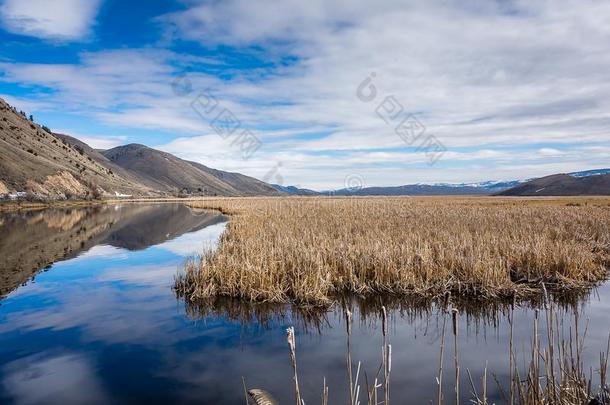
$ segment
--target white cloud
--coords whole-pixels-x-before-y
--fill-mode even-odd
[[[555,157],[563,155],[564,153],[556,149],[550,148],[541,148],[538,152],[541,156],[550,157]]]
[[[129,269],[122,267],[106,269],[99,277],[99,281],[111,282],[118,281],[128,284],[135,285],[157,285],[166,286],[170,285],[174,278],[176,273],[176,266],[174,265],[165,266],[155,265],[144,265],[140,266],[129,266]]]
[[[610,148],[601,146],[591,147],[572,147],[561,150],[546,148],[530,150],[507,147],[494,149],[480,148],[469,151],[447,151],[440,162],[434,166],[429,166],[425,155],[416,151],[343,151],[339,156],[333,151],[311,153],[290,149],[282,151],[264,147],[250,159],[242,160],[226,141],[216,135],[199,136],[179,138],[159,148],[188,160],[197,161],[211,167],[218,167],[231,171],[246,173],[273,183],[288,184],[323,190],[342,188],[348,176],[356,175],[364,180],[367,185],[387,186],[418,183],[452,182],[525,179],[562,172],[568,172],[594,168],[607,167],[610,154]]]
[[[162,50],[139,49],[104,50],[96,53],[82,53],[79,64],[8,63],[0,63],[0,71],[5,72],[3,80],[40,86],[54,90],[53,100],[67,106],[69,110],[94,108],[98,110],[103,108],[112,109],[121,104],[133,108],[134,105],[149,105],[160,100],[161,95],[166,96],[171,93],[170,86],[172,75],[175,69],[168,65],[173,54]]]
[[[4,28],[12,33],[52,40],[66,41],[83,39],[89,35],[102,0],[5,0],[0,7],[0,17]]]
[[[95,149],[110,149],[115,147],[121,145],[125,144],[127,140],[127,136],[103,135],[89,135],[78,133],[68,129],[57,129],[53,132],[63,134],[68,134],[73,137],[78,139],[83,142],[87,144],[91,147]]]
[[[2,63],[3,80],[51,88],[54,102],[111,125],[175,132],[175,139],[160,148],[206,165],[263,178],[281,161],[284,183],[330,188],[341,184],[347,173],[362,172],[371,177],[367,184],[397,184],[422,181],[472,181],[492,178],[530,177],[549,174],[548,170],[564,171],[606,165],[601,154],[588,156],[582,148],[602,145],[610,140],[610,3],[582,0],[489,2],[432,0],[428,2],[382,0],[373,5],[368,1],[308,1],[234,0],[206,2],[192,0],[184,10],[160,18],[173,37],[199,41],[208,48],[226,44],[247,52],[254,46],[266,61],[277,61],[286,56],[294,57],[290,63],[267,68],[237,70],[221,80],[211,71],[195,69],[188,76],[195,92],[184,98],[172,92],[171,82],[194,57],[156,49],[127,49],[82,54],[81,63],[73,65]],[[215,135],[189,104],[196,92],[207,88],[247,126],[253,128],[265,145],[252,159],[244,162],[228,142]],[[374,111],[381,101],[391,94],[449,149],[440,163],[430,169],[423,154],[403,152],[406,145]],[[356,87],[373,71],[377,100],[366,103],[356,98]]]
[[[100,149],[104,150],[109,149],[125,144],[127,138],[124,136],[110,136],[106,137],[94,136],[89,136],[77,135],[76,137],[90,146],[95,149]]]
[[[47,109],[52,107],[52,103],[45,101],[35,100],[26,98],[18,97],[14,97],[10,95],[6,94],[0,94],[0,97],[6,101],[9,104],[19,110],[28,111],[40,110]]]

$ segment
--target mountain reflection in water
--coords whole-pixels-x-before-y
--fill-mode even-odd
[[[180,204],[125,204],[121,205],[102,205],[83,208],[55,208],[38,211],[20,212],[3,214],[0,229],[0,258],[0,298],[31,278],[41,269],[57,261],[73,258],[97,245],[107,245],[132,251],[139,250],[171,240],[185,233],[197,231],[207,226],[226,221],[225,217],[214,212],[192,209]]]

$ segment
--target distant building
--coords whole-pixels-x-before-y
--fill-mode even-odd
[[[27,192],[14,192],[16,193],[8,194],[9,201],[10,200],[14,200],[25,199],[27,196]]]

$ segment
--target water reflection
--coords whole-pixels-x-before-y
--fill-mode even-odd
[[[592,369],[593,390],[597,390],[600,351],[606,350],[610,329],[606,316],[609,286],[602,286],[593,292],[550,297],[552,304],[544,304],[544,297],[535,297],[525,302],[489,302],[453,300],[449,297],[433,300],[380,297],[373,299],[346,297],[329,309],[324,311],[287,305],[254,304],[232,299],[218,299],[201,302],[187,302],[186,315],[195,320],[222,319],[240,327],[240,332],[249,343],[262,345],[260,354],[247,350],[238,359],[241,375],[246,377],[250,387],[265,388],[282,404],[294,400],[291,371],[283,328],[292,324],[297,328],[299,380],[306,402],[317,403],[325,378],[330,390],[330,403],[349,403],[346,360],[347,356],[347,328],[346,309],[353,313],[351,348],[355,371],[357,362],[362,362],[361,372],[373,379],[381,367],[382,326],[382,305],[388,309],[392,350],[392,368],[391,389],[393,400],[401,403],[408,397],[410,403],[428,403],[436,400],[437,380],[443,335],[446,346],[444,356],[445,382],[443,386],[444,403],[455,403],[454,353],[451,309],[458,309],[457,323],[461,394],[462,403],[469,403],[473,398],[469,372],[480,395],[483,390],[482,380],[487,368],[487,397],[490,403],[508,403],[511,376],[510,335],[514,336],[514,350],[520,371],[526,376],[534,330],[534,319],[537,313],[540,344],[543,349],[547,343],[546,326],[549,305],[553,307],[553,335],[584,342],[587,349],[582,354],[586,370]],[[365,390],[363,377],[361,389]],[[257,370],[265,370],[262,376]]]
[[[449,295],[435,299],[418,296],[393,296],[389,295],[372,297],[350,296],[338,297],[336,303],[330,308],[326,308],[266,303],[257,303],[222,297],[200,301],[187,299],[185,303],[185,315],[194,320],[206,319],[213,317],[222,317],[246,327],[254,323],[262,327],[272,328],[274,324],[291,322],[297,325],[302,332],[309,333],[314,332],[323,333],[325,328],[332,328],[333,324],[328,319],[329,315],[336,312],[343,313],[347,310],[358,313],[357,321],[374,326],[379,322],[383,307],[393,316],[413,323],[420,319],[431,319],[443,311],[448,313],[455,308],[468,325],[482,325],[495,328],[513,312],[515,307],[531,312],[544,309],[545,296],[541,295],[528,295],[526,300],[518,301],[483,301],[475,299],[461,299]],[[559,295],[551,293],[547,299],[552,301],[554,307],[563,313],[583,312],[593,296],[599,299],[598,288],[589,290],[575,291]]]
[[[2,217],[14,232],[25,226],[22,236],[2,233],[2,251],[20,258],[32,254],[49,261],[62,258],[30,283],[16,289],[14,284],[6,287],[11,292],[0,304],[0,403],[14,404],[61,403],[159,403],[244,404],[242,375],[249,386],[267,389],[282,403],[294,402],[285,328],[296,325],[300,383],[307,403],[318,404],[324,376],[330,388],[330,403],[345,403],[348,394],[346,370],[346,307],[354,313],[351,344],[354,363],[361,361],[368,377],[375,375],[381,360],[381,305],[388,307],[392,363],[391,392],[395,403],[427,403],[435,399],[437,369],[446,307],[459,307],[459,344],[464,402],[470,397],[466,369],[470,369],[474,382],[479,385],[486,363],[489,370],[489,400],[503,403],[495,378],[504,383],[509,377],[509,315],[513,314],[512,303],[495,303],[393,299],[360,300],[350,296],[324,312],[288,306],[251,305],[231,299],[196,303],[177,298],[171,288],[175,274],[187,257],[216,242],[225,228],[225,218],[211,213],[194,212],[180,205],[127,205],[83,210],[54,210]],[[600,350],[605,349],[610,328],[606,317],[610,306],[608,286],[602,286],[596,293],[582,297],[557,297],[566,330],[578,314],[583,329],[589,319],[584,362],[595,368]],[[522,363],[530,347],[535,309],[541,309],[540,299],[514,306],[514,331],[517,360]],[[453,404],[452,346],[445,351],[445,397]],[[6,246],[21,247],[27,251],[13,252]]]
[[[111,403],[110,398],[103,388],[102,383],[97,376],[95,367],[91,363],[91,359],[83,355],[67,353],[51,353],[45,352],[16,360],[7,364],[3,368],[3,373],[7,376],[3,383],[8,393],[17,403],[26,404],[49,403],[63,404],[67,403],[106,404]]]
[[[74,209],[62,209],[58,208],[36,211],[3,214],[3,224],[0,228],[0,255],[3,259],[0,263],[0,298],[28,280],[40,270],[57,261],[73,258],[97,245],[104,245],[107,251],[110,246],[132,250],[139,250],[168,241],[186,233],[195,231],[226,220],[223,216],[207,211],[198,211],[179,204],[127,204],[123,205],[106,205]],[[102,254],[102,250],[98,249],[96,254]]]

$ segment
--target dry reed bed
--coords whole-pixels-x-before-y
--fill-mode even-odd
[[[352,293],[366,296],[381,293],[435,296],[450,292],[456,295],[501,298],[526,295],[539,289],[543,282],[551,289],[572,289],[586,287],[605,278],[610,261],[610,199],[572,200],[528,200],[480,198],[243,198],[239,199],[213,199],[189,202],[192,207],[218,209],[232,216],[218,249],[188,262],[183,273],[176,278],[177,293],[194,300],[215,297],[234,297],[254,301],[328,304],[339,294]]]

